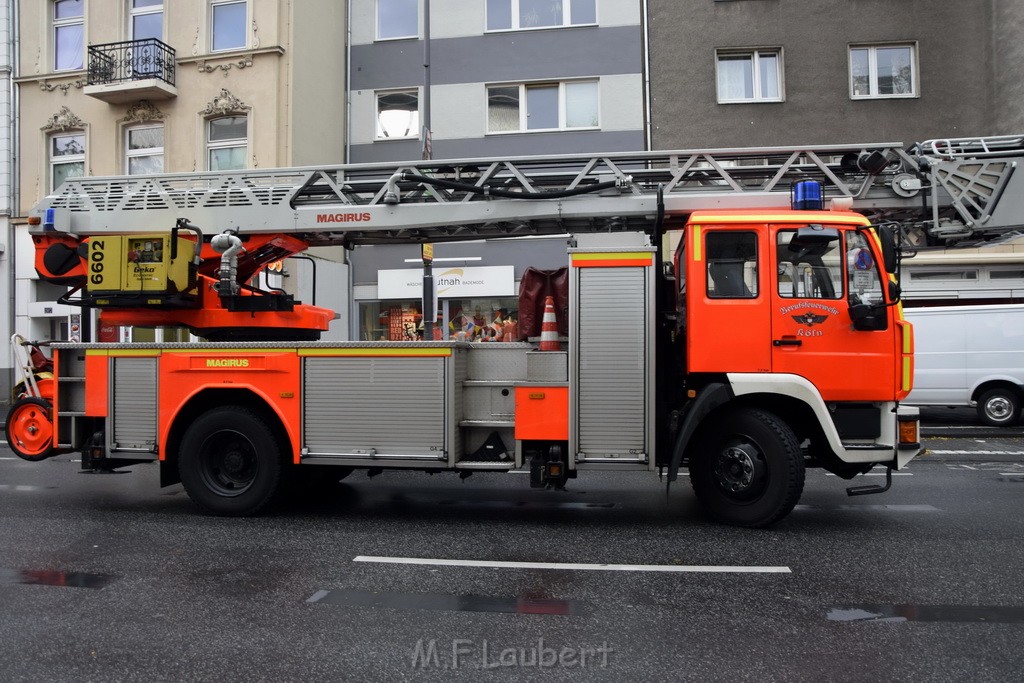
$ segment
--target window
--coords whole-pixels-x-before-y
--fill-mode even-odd
[[[58,71],[81,69],[84,63],[84,35],[83,0],[57,0],[52,3],[53,11],[54,69]]]
[[[851,46],[850,51],[850,76],[851,98],[856,99],[915,97],[917,95],[916,62],[915,46],[911,45],[881,45],[877,46]]]
[[[377,93],[376,139],[402,139],[415,138],[419,136],[419,105],[418,90],[392,92]]]
[[[130,13],[130,39],[135,40],[154,39],[163,40],[163,0],[131,0]]]
[[[139,45],[133,46],[131,60],[133,76],[138,77],[159,76],[163,60],[156,46],[153,41],[163,39],[163,0],[130,0],[130,40],[135,41],[146,41]]]
[[[383,40],[409,38],[417,38],[419,34],[419,0],[377,0],[376,14],[377,28],[377,40]]]
[[[755,298],[758,294],[757,255],[757,234],[750,232],[721,231],[707,233],[706,240],[707,275],[706,281],[708,298]]]
[[[598,81],[572,81],[574,82],[506,85],[488,87],[488,133],[595,128],[599,126]]]
[[[212,171],[245,169],[246,164],[247,136],[247,116],[227,116],[209,120],[207,127],[208,168]]]
[[[860,232],[846,232],[846,258],[848,293],[848,300],[851,305],[863,304],[875,305],[884,303],[881,273],[869,246],[867,237]]]
[[[720,51],[717,55],[718,81],[718,103],[745,102],[777,102],[782,100],[781,79],[781,52],[777,49],[735,52],[731,51]]]
[[[246,48],[246,18],[247,9],[245,0],[214,0],[211,4],[211,51],[218,51]]]
[[[70,132],[51,136],[49,149],[51,190],[57,189],[67,178],[81,177],[85,175],[85,135],[81,132]]]
[[[487,0],[486,8],[487,12],[486,26],[488,31],[529,29],[581,25],[592,25],[597,23],[596,8],[596,0]]]
[[[125,167],[127,175],[163,173],[164,169],[163,155],[164,139],[163,125],[133,127],[126,130],[125,149]]]
[[[843,296],[842,244],[837,233],[835,239],[823,244],[810,247],[796,241],[797,233],[794,229],[778,232],[777,241],[778,296],[785,298],[839,299]]]
[[[912,280],[919,281],[965,280],[978,280],[978,270],[933,270],[931,271],[918,271],[908,274]]]

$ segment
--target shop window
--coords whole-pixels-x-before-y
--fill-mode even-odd
[[[436,338],[455,341],[482,342],[516,341],[518,334],[518,297],[497,297],[473,299],[439,299],[438,321],[435,334]],[[423,322],[420,301],[365,301],[359,303],[359,337],[364,341],[414,341],[423,339]]]

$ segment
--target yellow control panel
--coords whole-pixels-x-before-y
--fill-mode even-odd
[[[186,291],[190,286],[190,263],[195,251],[195,242],[165,233],[161,234],[94,236],[88,241],[88,291],[92,293],[176,293]],[[171,257],[171,240],[176,238],[177,248],[175,256]]]

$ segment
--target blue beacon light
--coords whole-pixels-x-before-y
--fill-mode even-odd
[[[814,180],[803,180],[794,184],[791,190],[791,208],[795,210],[823,210],[824,206],[823,192],[821,183]]]

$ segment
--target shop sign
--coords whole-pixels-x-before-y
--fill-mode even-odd
[[[513,266],[438,268],[435,263],[434,278],[436,295],[441,298],[458,298],[488,296],[516,296]],[[384,300],[395,299],[420,299],[423,292],[423,271],[419,269],[378,270],[378,299]]]

